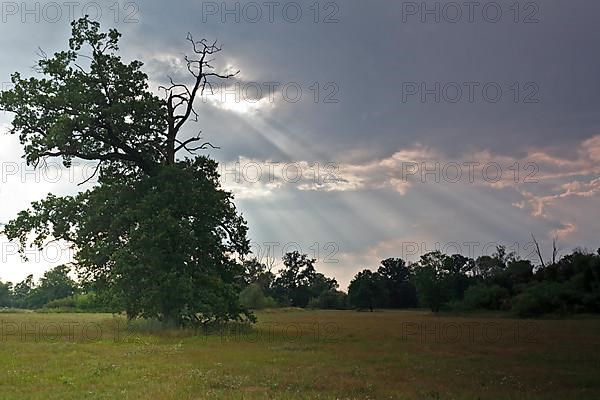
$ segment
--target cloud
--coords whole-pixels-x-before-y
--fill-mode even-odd
[[[573,233],[577,230],[576,226],[573,224],[567,224],[562,227],[554,230],[553,230],[552,234],[558,238],[560,239],[564,239],[565,238],[569,235]]]
[[[545,3],[541,24],[513,24],[509,14],[499,23],[422,24],[417,16],[409,23],[398,23],[401,2],[352,0],[340,4],[339,24],[316,23],[306,5],[303,20],[296,24],[285,23],[278,14],[276,23],[222,22],[218,14],[203,22],[202,3],[183,2],[174,7],[165,1],[149,0],[139,4],[138,23],[116,23],[123,36],[121,48],[126,60],[142,59],[153,91],[170,76],[183,83],[190,79],[182,55],[190,52],[186,32],[225,44],[224,50],[215,62],[216,69],[239,68],[243,72],[223,90],[236,83],[249,90],[237,102],[230,94],[223,102],[221,86],[212,100],[198,101],[199,124],[187,126],[184,135],[194,136],[199,132],[222,150],[208,152],[230,169],[237,162],[247,170],[225,176],[223,185],[236,193],[236,203],[248,219],[252,238],[259,241],[336,241],[347,258],[341,268],[329,268],[332,273],[342,275],[379,261],[381,254],[396,254],[397,239],[436,242],[483,240],[526,240],[530,232],[561,235],[564,245],[597,246],[598,174],[600,155],[598,53],[588,51],[600,41],[600,30],[596,29],[600,3],[576,0],[565,19],[565,6],[560,2]],[[59,23],[21,23],[21,15],[12,16],[0,40],[6,55],[0,61],[0,82],[7,82],[14,70],[29,76],[38,45],[50,54],[66,47],[70,29],[66,20]],[[420,95],[403,102],[403,82],[425,82],[429,88],[440,82],[499,82],[505,93],[500,103],[485,102],[478,91],[474,102],[421,101]],[[31,201],[44,197],[48,192],[69,193],[82,189],[73,184],[44,184],[29,180],[3,185],[1,220],[10,219]],[[305,92],[301,102],[286,102],[279,91],[268,102],[267,90],[256,94],[249,83],[266,82],[298,82]],[[14,137],[0,136],[0,156],[2,162],[19,162],[22,150]],[[539,103],[514,102],[515,83],[524,97],[526,83],[533,82],[539,87]],[[103,28],[115,25],[112,2],[103,1]],[[325,86],[334,83],[336,104],[323,102],[331,93]],[[252,163],[260,165],[263,177],[253,179]],[[28,268],[15,266],[10,273],[26,275]],[[496,180],[494,163],[503,169]],[[456,165],[463,170],[455,182]],[[506,10],[513,2],[502,0]]]
[[[234,163],[225,163],[221,165],[222,182],[224,186],[236,193],[246,196],[254,192],[256,197],[272,194],[274,190],[287,190],[291,188],[302,191],[341,192],[368,190],[391,189],[402,195],[406,194],[411,184],[407,178],[406,164],[412,165],[421,160],[432,159],[433,155],[428,149],[418,145],[413,148],[401,150],[395,153],[391,157],[366,163],[328,163],[310,162],[303,160],[283,163],[279,162],[250,159],[241,157]]]
[[[442,211],[473,204],[477,209],[466,209],[470,219],[453,221],[448,214],[443,217],[465,232],[473,232],[478,225],[477,218],[498,220],[491,226],[501,231],[509,213],[515,214],[511,229],[520,229],[515,223],[527,226],[522,232],[525,238],[532,232],[545,239],[555,236],[565,240],[577,233],[587,237],[594,230],[589,221],[576,217],[572,212],[581,207],[572,200],[579,198],[596,199],[600,190],[600,180],[598,167],[595,161],[597,136],[578,145],[575,158],[553,156],[540,149],[532,149],[521,157],[497,155],[488,150],[467,153],[456,159],[449,158],[442,150],[424,146],[419,144],[393,152],[391,156],[366,162],[321,164],[302,161],[287,163],[266,162],[254,159],[239,158],[237,170],[228,165],[229,174],[225,178],[231,182],[233,171],[238,171],[238,181],[224,185],[243,199],[267,198],[275,202],[291,193],[320,193],[320,198],[333,200],[335,194],[365,196],[372,199],[392,192],[412,209],[422,208],[421,213],[414,216],[419,228],[396,233],[372,246],[362,247],[345,253],[345,262],[354,266],[375,262],[385,254],[398,255],[402,243],[413,242],[419,237],[426,238],[431,251],[434,241],[449,242],[453,239],[444,235],[435,223],[425,223],[427,212],[437,215]],[[457,235],[456,240],[466,242],[480,239],[477,234],[469,233],[465,236],[457,231],[444,229],[445,233]],[[589,212],[598,212],[598,208],[591,204],[586,206]],[[455,171],[457,167],[463,170],[459,180]],[[493,208],[502,209],[497,216],[492,214]],[[502,234],[489,240],[502,241]],[[372,213],[371,218],[380,222],[376,214]],[[405,238],[399,242],[398,235]]]

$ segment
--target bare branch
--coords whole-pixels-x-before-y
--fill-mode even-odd
[[[175,150],[175,153],[183,149],[187,150],[191,154],[196,151],[201,150],[207,149],[209,147],[215,149],[219,149],[219,147],[213,145],[209,142],[204,142],[201,146],[191,148],[187,145],[201,141],[200,132],[199,132],[198,136],[186,140],[186,141],[182,142],[177,139],[175,140],[179,145]]]
[[[536,247],[536,252],[538,256],[540,261],[543,268],[545,268],[545,263],[544,263],[540,248],[538,242],[532,232],[531,235],[531,236]]]
[[[556,264],[556,260],[558,255],[557,241],[558,239],[556,235],[553,237],[553,241],[552,246],[553,246],[552,257],[552,263],[553,265]]]
[[[175,154],[180,150],[184,149],[189,152],[209,148],[219,148],[207,142],[197,147],[192,148],[187,145],[200,141],[199,137],[182,142],[176,138],[185,124],[190,121],[198,122],[199,115],[194,108],[194,102],[199,93],[202,96],[207,88],[213,93],[213,88],[209,78],[224,79],[229,79],[235,76],[240,72],[225,74],[212,71],[214,67],[210,64],[213,60],[211,56],[221,51],[221,47],[217,46],[217,41],[210,43],[205,39],[196,42],[189,32],[186,39],[191,43],[193,51],[197,58],[184,56],[187,69],[194,78],[194,83],[189,86],[182,84],[177,84],[169,77],[171,87],[162,86],[158,89],[165,90],[168,117],[167,148],[167,162],[171,163],[175,162]]]

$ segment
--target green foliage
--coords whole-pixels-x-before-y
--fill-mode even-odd
[[[415,269],[414,281],[417,291],[420,305],[430,308],[434,313],[441,309],[442,305],[451,299],[449,293],[447,282],[444,280],[442,275],[431,266],[425,266]]]
[[[78,286],[76,282],[68,276],[70,269],[65,266],[59,266],[46,272],[40,280],[39,285],[33,289],[29,296],[28,302],[28,306],[32,308],[39,308],[51,301],[70,296],[77,292]]]
[[[310,258],[305,254],[295,251],[287,254],[283,258],[284,267],[274,281],[272,291],[279,303],[284,306],[305,307],[307,306],[311,298],[318,297],[322,292],[338,288],[336,279],[327,278],[322,273],[317,273],[314,266],[315,260]]]
[[[351,305],[359,309],[368,309],[372,312],[375,307],[382,307],[386,304],[388,297],[385,280],[376,271],[375,273],[369,270],[363,270],[356,275],[349,285],[348,300]]]
[[[347,301],[347,297],[346,293],[333,289],[324,291],[317,297],[311,299],[308,304],[306,308],[321,309],[335,309],[340,310],[348,308]]]
[[[417,264],[413,265],[413,278],[421,305],[429,307],[435,312],[445,307],[465,311],[477,309],[500,310],[511,310],[520,317],[533,317],[550,313],[598,312],[600,308],[600,255],[577,251],[565,256],[555,263],[536,270],[533,264],[527,260],[520,260],[502,246],[498,246],[494,256],[483,256],[474,261],[459,255],[448,256],[438,251],[425,254]]]
[[[428,307],[434,312],[439,311],[444,303],[451,300],[451,289],[450,284],[447,278],[449,274],[445,267],[449,264],[447,256],[438,251],[422,255],[418,265],[414,267],[414,281],[417,291],[419,299],[419,303],[423,306]]]
[[[486,280],[491,279],[506,269],[508,261],[509,262],[516,259],[515,253],[507,253],[505,246],[500,245],[496,247],[495,253],[491,256],[486,255],[478,257],[475,261],[473,271],[475,276]]]
[[[530,282],[533,278],[534,274],[533,273],[534,267],[529,260],[514,260],[508,263],[506,272],[512,285],[517,285],[526,284]]]
[[[54,300],[51,301],[44,305],[44,309],[57,309],[86,312],[108,312],[114,310],[107,309],[95,293],[86,293],[84,294],[78,294],[71,296]]]
[[[468,309],[475,310],[481,309],[496,310],[500,310],[510,308],[510,304],[506,304],[510,297],[510,294],[508,290],[498,285],[488,285],[481,283],[469,287],[465,292],[464,297],[464,304]]]
[[[139,60],[126,64],[117,53],[120,34],[116,31],[101,32],[99,24],[86,18],[73,22],[69,49],[38,61],[38,72],[44,77],[24,79],[18,72],[11,77],[15,87],[0,94],[0,109],[14,113],[11,132],[18,135],[28,163],[36,166],[49,157],[60,157],[68,168],[74,158],[98,162],[98,186],[73,196],[58,197],[51,194],[21,213],[3,229],[10,240],[19,240],[22,252],[33,232],[33,244],[41,248],[48,240],[62,240],[72,243],[77,250],[75,263],[83,284],[94,288],[98,295],[125,310],[129,318],[148,317],[181,324],[253,319],[252,315],[238,302],[243,268],[239,260],[249,252],[246,223],[234,207],[232,195],[220,188],[216,162],[202,155],[183,160],[176,158],[177,151],[193,152],[205,148],[207,144],[194,148],[187,146],[200,141],[200,137],[184,140],[177,139],[184,124],[197,113],[193,109],[195,96],[209,83],[208,78],[229,78],[212,72],[209,61],[220,49],[203,41],[193,43],[197,60],[186,58],[195,82],[190,89],[183,90],[180,84],[165,89],[166,99],[158,98],[148,88],[148,78],[141,70],[142,64]],[[26,282],[16,285],[14,290],[17,301],[37,306],[72,294],[61,285],[41,282],[39,291]]]
[[[168,123],[166,103],[148,90],[147,77],[141,70],[143,64],[138,60],[125,65],[117,53],[120,34],[114,30],[104,33],[99,31],[100,25],[86,17],[72,23],[72,37],[69,41],[69,50],[55,53],[51,58],[45,57],[38,62],[37,70],[45,77],[24,79],[18,72],[12,75],[13,89],[0,94],[0,108],[15,113],[11,132],[17,134],[25,148],[27,162],[36,165],[47,156],[61,156],[68,167],[74,158],[103,161],[116,161],[120,164],[132,163],[142,170],[150,171],[151,167],[161,156],[162,137]]]
[[[544,282],[530,287],[522,293],[515,297],[512,310],[520,317],[536,317],[545,314],[560,311],[568,311],[562,307],[566,306],[565,300],[575,295],[566,285],[555,282]]]
[[[87,247],[82,255],[88,263],[85,268],[93,280],[122,300],[128,315],[172,319],[180,315],[200,314],[203,319],[235,319],[246,312],[238,304],[239,285],[235,280],[242,272],[242,266],[229,255],[247,252],[246,229],[243,219],[237,215],[230,194],[219,188],[216,162],[204,157],[199,157],[193,162],[189,161],[163,167],[158,175],[144,180],[132,187],[110,190],[96,201],[103,204],[113,200],[117,217],[108,219],[96,213],[80,231],[89,239],[97,232],[102,230],[104,239],[93,247]],[[127,246],[114,246],[125,234],[127,238]],[[107,269],[100,262],[107,259],[112,268]],[[122,193],[122,198],[114,196],[115,192]]]
[[[513,313],[521,317],[536,317],[546,314],[561,314],[583,312],[600,312],[600,256],[576,250],[572,253],[564,256],[558,261],[534,272],[535,268],[530,261],[512,258],[506,261],[503,268],[496,269],[494,273],[486,276],[484,280],[466,291],[465,296],[464,306],[468,308],[505,309],[511,309]]]
[[[591,294],[583,293],[577,289],[573,281],[568,282],[542,282],[531,286],[514,298],[512,311],[521,317],[536,317],[544,314],[557,313],[562,314],[587,311],[593,311],[593,307],[591,307],[585,302],[593,296],[597,297],[597,294]]]
[[[412,275],[411,269],[406,265],[405,261],[399,258],[391,258],[381,261],[381,265],[377,271],[384,281],[388,296],[386,303],[386,307],[397,308],[416,307],[418,303],[416,289],[411,281]]]
[[[277,304],[273,298],[265,296],[262,287],[257,283],[250,283],[240,294],[240,303],[249,309],[256,310],[267,308],[273,308],[277,306]]]
[[[14,287],[12,292],[13,304],[15,307],[22,308],[27,308],[28,304],[29,298],[34,288],[33,275],[29,274],[26,279],[21,282],[17,283]]]
[[[0,306],[35,309],[40,308],[51,301],[73,295],[79,290],[78,285],[69,275],[70,269],[65,266],[58,266],[48,271],[43,275],[38,284],[33,281],[33,275],[29,275],[26,279],[12,287],[10,283],[6,284],[0,283]]]
[[[275,275],[269,270],[268,270],[267,266],[259,262],[256,258],[251,258],[253,259],[243,261],[243,284],[248,285],[255,283],[259,285],[265,293],[270,292],[272,288],[273,283],[275,279]]]
[[[1,282],[0,283],[0,307],[12,307],[13,303],[12,292],[12,283],[10,282],[5,283]]]

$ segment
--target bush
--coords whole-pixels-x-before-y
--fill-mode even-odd
[[[582,301],[582,307],[584,311],[597,313],[600,312],[600,295],[599,291],[594,293],[590,293],[583,296]]]
[[[559,313],[571,312],[576,309],[580,301],[579,296],[573,289],[569,283],[547,282],[543,282],[529,287],[514,299],[512,309],[519,317],[535,317],[550,313],[561,312]]]
[[[277,306],[276,301],[271,297],[265,296],[261,286],[256,283],[252,283],[245,288],[240,294],[240,303],[247,308],[256,310],[257,309],[272,308]]]
[[[308,303],[307,308],[320,309],[338,309],[338,310],[347,308],[347,297],[346,293],[340,291],[334,290],[323,291],[318,297],[311,298]]]
[[[477,284],[470,287],[465,291],[463,303],[466,309],[478,309],[499,310],[503,309],[509,297],[509,290],[498,285]]]
[[[311,309],[320,309],[320,303],[318,298],[313,297],[313,298],[310,299],[306,307],[306,308]]]
[[[74,298],[74,296],[69,296],[71,297],[68,297],[51,301],[44,306],[44,308],[54,309],[57,308],[76,308],[76,302]]]
[[[89,293],[85,294],[79,294],[59,299],[53,300],[44,305],[44,308],[52,310],[61,309],[70,309],[91,312],[97,312],[110,311],[102,304],[94,293]]]
[[[554,307],[545,297],[534,291],[527,291],[514,298],[512,310],[520,317],[528,318],[532,317],[536,317],[544,314],[553,311]]]

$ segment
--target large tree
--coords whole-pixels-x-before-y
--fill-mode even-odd
[[[97,289],[118,302],[131,318],[142,316],[182,322],[190,319],[205,322],[253,317],[239,305],[239,276],[243,271],[239,260],[249,252],[246,223],[237,212],[231,194],[220,188],[216,162],[195,152],[213,146],[198,135],[184,139],[184,126],[199,117],[194,108],[194,99],[210,88],[211,79],[227,79],[234,75],[216,73],[210,63],[214,55],[221,51],[216,42],[196,41],[188,34],[194,55],[184,58],[191,78],[187,84],[174,83],[160,88],[165,97],[156,96],[148,87],[148,80],[140,61],[125,63],[118,54],[120,34],[115,29],[101,33],[99,24],[86,17],[73,22],[69,49],[41,59],[38,63],[38,71],[43,77],[22,78],[18,72],[11,77],[15,88],[0,95],[0,109],[14,113],[11,132],[18,135],[25,151],[26,161],[37,167],[51,157],[60,157],[67,168],[76,159],[96,162],[97,185],[74,196],[59,197],[52,195],[34,204],[5,226],[4,233],[11,239],[19,241],[23,250],[34,233],[33,246],[42,247],[51,240],[66,240],[76,249],[75,265],[84,281],[93,283]],[[190,154],[184,159],[178,155],[182,150]]]
[[[438,312],[444,303],[451,299],[451,294],[450,286],[448,278],[449,276],[450,265],[448,256],[438,251],[434,251],[422,255],[418,264],[414,265],[414,280],[420,302],[422,306],[430,307],[433,312]]]
[[[416,289],[411,281],[411,270],[404,260],[400,258],[389,258],[381,261],[381,265],[377,271],[378,275],[383,279],[387,289],[388,299],[386,306],[393,308],[397,308],[416,307],[418,302],[417,299]]]
[[[359,309],[368,309],[373,313],[374,308],[380,306],[384,306],[388,297],[387,290],[384,279],[376,272],[366,269],[358,273],[357,273],[349,285],[348,292],[349,301],[351,305]]]

